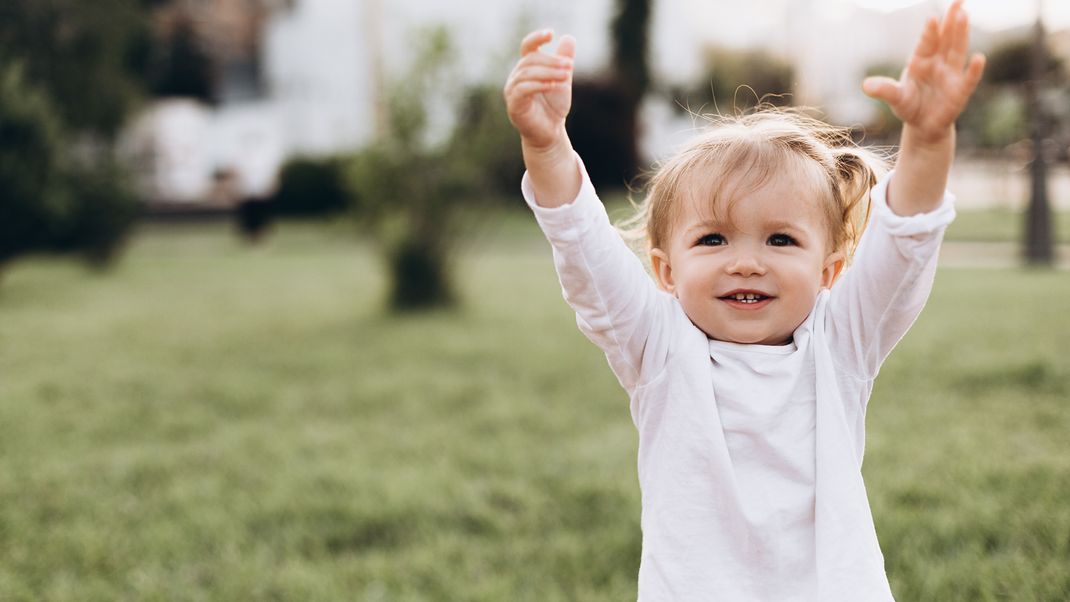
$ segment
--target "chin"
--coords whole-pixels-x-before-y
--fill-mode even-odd
[[[739,344],[774,345],[784,345],[788,344],[793,340],[793,336],[790,334],[780,337],[776,337],[763,333],[714,333],[706,332],[707,336],[712,339],[727,342]]]

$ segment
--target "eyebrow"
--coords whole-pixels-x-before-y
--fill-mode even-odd
[[[773,221],[766,225],[771,229],[776,230],[784,230],[801,231],[801,229],[794,223],[786,221]]]
[[[722,220],[708,219],[697,223],[690,227],[687,231],[712,229],[715,230],[728,228],[735,229],[730,223]],[[783,220],[775,220],[763,225],[767,228],[773,230],[788,230],[796,232],[801,232],[804,230],[795,223]]]

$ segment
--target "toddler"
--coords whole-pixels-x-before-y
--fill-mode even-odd
[[[565,35],[552,55],[538,50],[554,36],[549,30],[532,33],[521,42],[521,58],[503,89],[511,120],[520,133],[527,171],[521,189],[550,243],[566,300],[575,309],[580,330],[604,351],[616,376],[628,393],[632,418],[639,432],[638,471],[642,494],[642,551],[638,582],[639,600],[864,602],[892,600],[860,470],[863,455],[865,410],[879,366],[920,313],[931,288],[942,233],[954,216],[953,197],[944,191],[954,152],[954,123],[982,76],[984,57],[967,58],[968,24],[961,0],[954,1],[942,20],[930,19],[900,79],[866,78],[864,92],[887,103],[904,124],[896,169],[886,174],[879,158],[852,144],[848,134],[791,112],[765,112],[714,120],[713,126],[658,169],[641,211],[653,280],[611,224],[565,132],[576,41]]]

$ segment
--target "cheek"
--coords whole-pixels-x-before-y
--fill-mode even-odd
[[[808,296],[816,296],[822,287],[823,275],[824,267],[822,263],[818,262],[811,258],[800,258],[800,260],[792,264],[790,268],[792,287],[797,291]]]

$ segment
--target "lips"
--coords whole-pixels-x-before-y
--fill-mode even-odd
[[[737,289],[717,298],[733,307],[741,309],[757,309],[769,304],[775,297],[762,291],[750,289]]]

